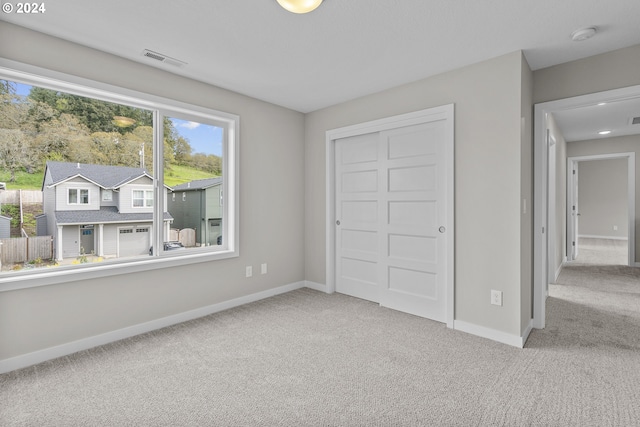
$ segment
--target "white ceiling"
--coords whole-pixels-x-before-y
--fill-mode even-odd
[[[153,0],[56,0],[45,3],[47,12],[35,15],[0,13],[0,19],[221,87],[302,112],[307,112],[522,49],[533,70],[640,43],[640,0],[448,0],[327,0],[315,11],[304,16],[285,12],[274,0],[201,0],[179,1]],[[144,48],[187,62],[183,68],[172,67],[141,56]],[[575,29],[595,25],[599,31],[598,36],[583,42],[571,42],[570,35]]]
[[[633,118],[640,118],[640,98],[635,97],[610,101],[602,104],[597,104],[561,111],[555,111],[553,115],[566,141],[582,141],[640,134],[640,124],[632,124]],[[599,131],[611,130],[611,134],[599,135]]]

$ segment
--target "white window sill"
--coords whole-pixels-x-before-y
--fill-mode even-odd
[[[180,266],[192,264],[219,260],[237,257],[238,253],[234,251],[204,252],[194,250],[194,253],[176,255],[172,254],[165,254],[160,256],[137,260],[110,261],[94,265],[79,265],[37,269],[32,271],[12,273],[3,273],[0,277],[0,292],[10,291],[77,281],[83,281],[119,275]]]

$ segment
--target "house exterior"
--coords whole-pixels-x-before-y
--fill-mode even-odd
[[[148,254],[152,243],[153,209],[153,178],[142,168],[49,161],[46,165],[42,188],[43,194],[43,206],[45,227],[39,228],[41,234],[46,227],[46,234],[53,235],[55,256],[57,260],[77,257],[82,254],[91,254],[108,257],[124,257]],[[165,203],[164,228],[167,237],[172,217],[166,210]]]
[[[0,215],[0,239],[5,238],[9,238],[10,236],[10,224],[11,218],[4,216]],[[6,190],[6,185],[4,182],[0,182],[0,190]],[[0,209],[2,205],[2,203],[1,198],[0,200]]]
[[[213,178],[209,179],[196,180],[173,187],[173,191],[168,198],[168,211],[174,219],[173,227],[178,229],[191,228],[196,230],[196,244],[204,246],[221,244],[222,228],[222,178]]]
[[[4,216],[0,215],[0,239],[6,238],[10,238],[11,222],[11,218]]]

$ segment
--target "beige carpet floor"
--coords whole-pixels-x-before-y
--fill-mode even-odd
[[[557,284],[551,286],[546,330],[533,330],[525,349],[518,349],[449,329],[438,323],[382,308],[372,303],[337,294],[331,295],[303,289],[0,376],[0,426],[640,426],[640,275],[637,270],[619,266],[575,264],[564,269]]]

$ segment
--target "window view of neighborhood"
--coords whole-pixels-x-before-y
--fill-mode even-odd
[[[0,79],[0,269],[2,273],[102,262],[126,258],[155,256],[167,252],[223,244],[223,128],[182,118],[162,117],[162,123],[155,124],[152,111]],[[162,126],[163,136],[163,165],[154,165],[154,126]],[[155,215],[159,224],[154,223],[154,213],[159,207],[154,198],[158,167],[162,168],[164,179],[159,187],[164,195],[162,215]],[[155,227],[162,235],[163,246],[157,250],[153,247]]]

